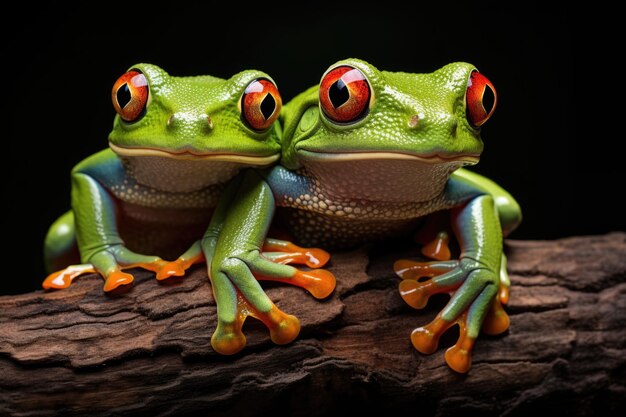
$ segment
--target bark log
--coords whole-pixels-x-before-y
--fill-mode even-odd
[[[165,285],[157,283],[149,273],[137,272],[135,285],[127,292],[108,296],[102,292],[102,281],[96,276],[83,277],[67,290],[0,297],[0,416],[206,415],[318,415],[341,412],[390,415],[403,410],[422,415],[527,415],[535,411],[585,415],[626,415],[626,232],[599,236],[577,237],[553,241],[506,241],[512,283],[510,304],[511,326],[509,332],[497,337],[481,336],[474,351],[473,367],[468,375],[457,375],[444,364],[443,351],[455,341],[454,329],[444,338],[437,353],[424,357],[411,347],[409,337],[411,330],[430,321],[446,302],[446,296],[434,297],[423,311],[412,310],[399,298],[392,262],[399,257],[417,257],[415,247],[408,251],[392,245],[372,247],[334,255],[330,269],[337,275],[338,288],[327,301],[316,301],[301,289],[278,285],[268,286],[268,294],[281,309],[299,317],[303,326],[298,340],[287,346],[273,346],[264,327],[250,318],[244,327],[249,343],[242,353],[231,357],[218,356],[210,347],[210,337],[215,326],[216,309],[204,268],[198,266],[186,278]]]

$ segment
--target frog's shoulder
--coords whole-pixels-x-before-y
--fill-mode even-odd
[[[117,183],[124,180],[126,177],[125,169],[121,160],[109,147],[84,159],[75,166],[72,171],[72,175],[85,174],[97,180],[102,183]]]
[[[279,200],[285,199],[290,197],[294,198],[301,195],[307,194],[311,187],[311,179],[299,172],[290,170],[280,165],[275,166],[262,171],[261,174],[270,187],[275,197]]]
[[[102,150],[87,157],[74,166],[73,172],[88,172],[98,168],[108,167],[121,164],[119,157],[109,148],[105,148],[107,149]]]

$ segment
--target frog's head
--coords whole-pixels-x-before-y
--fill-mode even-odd
[[[132,169],[140,182],[155,186],[161,185],[163,177],[179,174],[188,177],[189,185],[178,184],[178,188],[197,188],[226,180],[243,166],[267,166],[278,160],[280,151],[278,140],[280,128],[275,121],[280,113],[282,102],[275,84],[267,74],[252,70],[244,71],[227,80],[209,76],[179,77],[170,76],[158,66],[147,64],[136,64],[120,77],[113,86],[112,99],[116,112],[113,129],[109,136],[109,145]],[[151,180],[155,175],[161,179]]]
[[[422,198],[431,198],[434,193],[441,191],[451,172],[461,166],[477,163],[483,148],[479,129],[492,114],[496,103],[495,89],[488,79],[468,63],[452,63],[430,74],[415,74],[379,71],[373,66],[358,59],[347,59],[334,64],[324,73],[319,86],[311,89],[296,98],[285,107],[284,115],[283,164],[292,169],[304,167],[323,181],[336,181],[343,174],[367,178],[363,185],[370,193],[391,194],[388,198],[402,198],[410,188],[424,189],[424,184],[431,188]],[[353,185],[343,193],[364,193],[351,181],[342,181]],[[380,189],[376,189],[376,183],[380,183]]]

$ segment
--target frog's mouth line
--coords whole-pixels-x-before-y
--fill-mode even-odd
[[[308,159],[313,161],[326,162],[341,162],[371,160],[402,160],[417,161],[430,164],[435,164],[457,162],[465,162],[468,164],[475,164],[479,162],[480,155],[474,154],[466,154],[456,155],[448,157],[436,154],[432,155],[419,155],[406,153],[392,152],[345,152],[339,153],[319,152],[299,149],[298,153]]]
[[[131,157],[142,156],[164,157],[172,159],[200,161],[211,161],[232,162],[250,165],[255,165],[262,166],[269,165],[275,162],[280,158],[280,154],[276,154],[265,156],[255,156],[235,154],[219,153],[196,153],[188,151],[174,152],[150,148],[142,148],[138,147],[132,148],[122,147],[109,143],[110,148],[119,156]]]

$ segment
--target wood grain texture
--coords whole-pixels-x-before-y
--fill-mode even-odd
[[[322,415],[335,411],[377,414],[407,411],[414,415],[528,415],[534,412],[574,415],[626,415],[626,233],[613,233],[601,236],[576,237],[554,241],[506,241],[512,284],[510,304],[511,326],[506,334],[495,337],[481,336],[474,351],[473,367],[468,375],[457,375],[444,364],[443,351],[456,340],[453,329],[443,338],[437,353],[426,357],[413,350],[408,337],[413,329],[430,321],[447,301],[445,296],[435,296],[423,311],[412,310],[399,298],[392,262],[400,257],[417,257],[417,248],[399,249],[400,245],[387,244],[334,255],[330,268],[338,278],[337,291],[325,301],[317,301],[300,289],[279,285],[267,286],[270,298],[282,309],[301,318],[302,331],[297,341],[287,346],[273,346],[264,327],[250,318],[244,328],[249,343],[243,352],[232,357],[217,356],[210,347],[210,337],[215,327],[216,309],[204,268],[195,268],[186,278],[163,285],[156,282],[152,274],[137,271],[135,284],[128,292],[105,296],[100,277],[83,277],[67,290],[0,297],[0,416],[70,416],[267,415]]]

